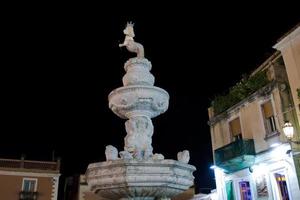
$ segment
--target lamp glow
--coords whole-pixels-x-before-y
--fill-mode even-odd
[[[210,166],[210,169],[216,169],[216,167],[217,166],[214,165]]]
[[[283,131],[286,137],[290,140],[293,138],[294,133],[294,129],[291,123],[287,121],[287,123],[286,121],[283,127]]]

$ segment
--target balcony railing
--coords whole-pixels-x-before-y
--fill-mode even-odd
[[[55,162],[37,161],[26,160],[4,159],[0,159],[0,168],[16,168],[41,170],[44,170],[58,172],[60,169],[60,161]]]
[[[225,172],[230,173],[249,167],[253,165],[255,160],[255,150],[254,143],[253,139],[242,140],[242,139],[231,143],[225,146],[215,150],[215,164],[219,167],[225,170]]]
[[[31,192],[25,191],[21,191],[19,194],[19,200],[37,200],[38,198],[38,192]]]

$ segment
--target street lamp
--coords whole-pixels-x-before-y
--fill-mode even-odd
[[[292,125],[289,121],[287,121],[284,123],[283,130],[283,131],[288,140],[292,140],[294,133],[294,129]]]
[[[294,141],[292,140],[294,133],[294,128],[292,124],[288,121],[287,120],[284,124],[283,129],[283,131],[288,140],[289,143],[293,143],[300,144],[300,141]]]

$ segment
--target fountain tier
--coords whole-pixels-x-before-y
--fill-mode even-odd
[[[155,78],[150,72],[152,67],[151,62],[144,58],[144,50],[142,45],[134,41],[133,25],[129,23],[124,31],[125,36],[125,42],[119,46],[125,46],[129,51],[137,53],[137,57],[129,59],[124,66],[126,73],[123,77],[123,86],[112,91],[108,97],[110,109],[121,118],[126,119],[125,126],[127,134],[124,140],[124,150],[119,152],[116,148],[111,145],[106,146],[105,154],[107,162],[94,163],[89,165],[86,174],[88,185],[92,191],[102,197],[114,200],[121,199],[150,200],[164,198],[170,198],[186,190],[193,185],[194,178],[192,174],[196,167],[188,164],[189,160],[189,152],[185,150],[177,154],[178,161],[172,160],[164,160],[163,154],[153,154],[152,141],[152,136],[154,132],[154,128],[151,119],[163,113],[168,109],[169,101],[169,94],[164,90],[154,86]]]
[[[147,160],[142,161],[132,160],[113,160],[115,161],[110,161],[91,164],[88,166],[87,173],[87,178],[91,191],[107,199],[119,199],[123,198],[128,199],[132,198],[139,199],[154,199],[154,197],[159,198],[170,198],[188,189],[193,183],[193,177],[192,173],[195,169],[195,167],[182,162],[171,160]]]

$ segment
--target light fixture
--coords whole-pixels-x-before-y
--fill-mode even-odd
[[[210,166],[210,169],[214,169],[218,168],[214,165]]]
[[[288,121],[287,120],[284,124],[283,129],[283,131],[288,140],[289,144],[290,143],[300,144],[300,141],[294,141],[292,140],[294,133],[294,128],[292,124]]]
[[[284,123],[283,130],[283,131],[288,140],[292,140],[294,133],[294,129],[292,125],[289,121],[287,121]]]

